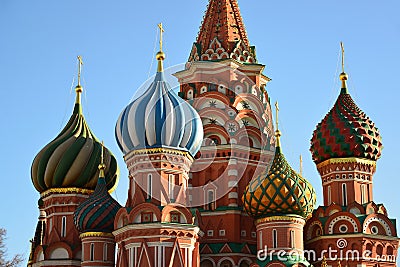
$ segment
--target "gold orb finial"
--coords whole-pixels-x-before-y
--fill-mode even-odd
[[[156,54],[156,58],[159,62],[161,60],[165,60],[165,53],[161,51],[160,51]]]

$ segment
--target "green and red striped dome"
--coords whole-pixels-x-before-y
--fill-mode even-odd
[[[80,101],[82,87],[76,86],[77,97],[73,112],[67,124],[58,136],[41,150],[34,159],[31,169],[31,177],[36,190],[42,193],[49,189],[62,188],[74,188],[94,190],[99,176],[98,166],[100,162],[101,147],[101,143],[92,132],[89,127],[82,112],[82,107]],[[104,157],[106,166],[105,173],[107,187],[111,192],[115,189],[118,182],[118,176],[119,172],[116,159],[110,150],[106,148],[104,152]]]
[[[326,160],[333,158],[344,158],[353,157],[366,159],[375,161],[380,158],[383,146],[380,134],[374,123],[370,119],[355,103],[344,85],[334,106],[321,122],[318,125],[312,136],[310,149],[314,162],[318,164]]]
[[[118,202],[111,197],[107,190],[106,181],[104,177],[99,177],[94,193],[87,199],[79,205],[74,214],[74,222],[76,227],[80,233],[89,232],[94,232],[111,233],[114,229],[114,220],[117,213],[121,206]]]

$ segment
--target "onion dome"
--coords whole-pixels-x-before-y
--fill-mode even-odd
[[[87,232],[94,232],[111,233],[114,229],[114,220],[117,213],[121,206],[118,202],[111,197],[107,190],[107,186],[105,177],[104,172],[105,166],[102,162],[99,166],[100,173],[94,193],[87,199],[79,205],[74,214],[74,222],[76,227],[80,233]]]
[[[303,177],[299,174],[295,172],[286,160],[280,145],[280,138],[281,134],[278,129],[276,132],[277,144],[273,162],[269,170],[264,172],[256,178],[252,180],[244,191],[243,200],[245,211],[251,216],[257,219],[271,216],[284,215],[298,215],[307,218],[312,214],[314,206],[316,202],[316,194],[314,189],[310,183]]]
[[[376,161],[380,158],[383,146],[379,130],[366,114],[357,106],[348,91],[346,83],[348,77],[344,70],[339,77],[342,82],[342,88],[338,98],[333,107],[321,122],[317,126],[312,136],[310,149],[314,162],[318,164],[326,160],[333,158],[344,158],[353,157]]]
[[[101,145],[99,141],[94,135],[87,124],[82,112],[81,101],[82,88],[78,78],[78,84],[75,89],[76,91],[76,100],[73,112],[67,124],[58,136],[41,150],[34,159],[31,169],[31,175],[32,181],[37,191],[41,193],[49,189],[60,188],[74,188],[94,190],[96,186],[99,173],[97,167],[100,163]],[[105,173],[105,181],[108,189],[112,191],[116,187],[118,179],[118,171],[117,162],[113,154],[106,148],[104,152],[106,166]]]
[[[122,112],[117,122],[115,131],[118,144],[124,154],[128,154],[131,150],[136,150],[158,148],[168,148],[180,150],[188,152],[193,156],[199,151],[203,138],[203,128],[201,120],[195,109],[189,104],[172,91],[171,87],[164,79],[163,67],[162,63],[165,58],[165,54],[161,51],[157,53],[158,67],[158,71],[154,80],[145,92],[138,98],[129,104]]]

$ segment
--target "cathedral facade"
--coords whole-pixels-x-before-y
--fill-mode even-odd
[[[316,194],[314,188],[304,176],[293,169],[284,156],[284,138],[279,130],[279,105],[272,105],[266,88],[270,79],[264,74],[265,66],[258,62],[255,47],[250,44],[236,0],[210,0],[197,38],[192,47],[184,69],[174,74],[180,85],[177,95],[166,80],[163,65],[166,56],[162,48],[162,34],[164,30],[160,23],[160,50],[156,56],[158,67],[153,81],[144,92],[124,109],[116,122],[115,137],[124,157],[129,176],[126,202],[123,206],[109,195],[117,186],[119,175],[116,157],[97,138],[86,123],[81,102],[80,67],[73,111],[67,124],[58,136],[44,147],[34,159],[31,170],[32,183],[40,195],[38,205],[40,213],[27,266],[199,267],[330,266],[366,267],[395,266],[399,243],[395,219],[390,219],[383,204],[375,203],[373,197],[373,176],[382,151],[382,140],[378,130],[368,116],[356,105],[347,86],[343,48],[341,82],[336,103],[316,128],[312,136],[310,150],[321,178],[324,203],[316,208]],[[277,112],[273,120],[273,106]]]

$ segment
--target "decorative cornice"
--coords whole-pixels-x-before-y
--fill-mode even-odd
[[[396,237],[380,235],[376,235],[361,233],[358,233],[354,234],[346,234],[346,239],[355,238],[364,238],[372,240],[383,240],[391,242],[399,242],[400,238]],[[309,244],[317,241],[329,239],[334,239],[343,238],[343,234],[336,234],[332,235],[322,235],[314,238],[304,242],[306,243],[304,244]]]
[[[259,218],[261,219],[256,220],[255,224],[257,225],[262,223],[278,221],[287,221],[296,222],[300,221],[304,223],[305,223],[305,219],[303,217],[294,215],[292,216],[274,216],[263,218]]]
[[[124,156],[125,160],[132,157],[132,156],[139,155],[154,154],[163,153],[175,155],[178,155],[186,157],[190,160],[193,161],[194,159],[190,154],[189,152],[175,149],[163,148],[153,148],[149,149],[144,149],[134,150],[132,151],[128,154]]]
[[[194,231],[197,235],[200,231],[200,229],[198,226],[190,224],[180,224],[168,223],[154,222],[156,223],[136,224],[130,224],[118,229],[113,232],[114,236],[116,236],[130,230],[141,230],[156,229],[169,230],[190,231]]]
[[[81,239],[89,237],[101,237],[110,238],[114,238],[114,235],[112,233],[96,232],[86,232],[81,234],[80,233],[80,237]]]
[[[366,159],[352,157],[348,158],[332,158],[324,161],[316,165],[318,169],[326,166],[332,164],[337,164],[356,163],[368,165],[375,167],[376,165],[376,161]]]
[[[93,193],[95,191],[93,190],[85,189],[73,187],[70,187],[66,188],[55,188],[49,189],[45,191],[40,194],[41,198],[44,198],[50,195],[55,194],[78,194],[89,195]]]

